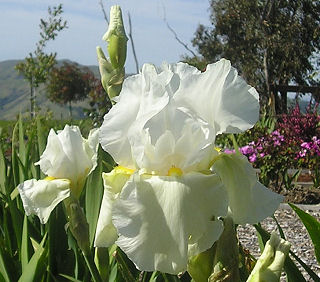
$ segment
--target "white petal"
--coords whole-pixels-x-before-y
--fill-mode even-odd
[[[223,229],[222,223],[217,220],[217,216],[224,216],[227,211],[227,197],[219,179],[214,175],[206,175],[198,173],[190,173],[178,177],[140,176],[136,174],[125,185],[118,199],[114,203],[112,220],[118,231],[119,237],[116,243],[136,265],[140,270],[151,271],[157,270],[168,273],[176,274],[187,269],[188,255],[194,255],[207,249],[218,239]]]
[[[220,176],[225,187],[228,193],[229,201],[229,208],[235,223],[240,224],[250,223],[252,224],[256,223],[273,214],[278,207],[283,198],[282,196],[271,191],[258,182],[256,174],[251,165],[245,156],[236,154],[221,154],[214,163],[213,166],[214,171]]]
[[[112,210],[113,204],[118,195],[129,178],[130,178],[131,172],[127,170],[127,171],[120,168],[116,168],[109,173],[103,173],[102,176],[104,184],[104,193],[101,205],[100,212],[97,224],[95,239],[94,243],[96,247],[109,247],[115,242],[118,237],[117,232],[111,220],[112,216]]]
[[[202,118],[214,127],[218,134],[223,132],[234,133],[240,132],[252,127],[258,119],[259,113],[259,105],[258,94],[255,89],[247,84],[238,74],[236,70],[231,66],[229,61],[222,59],[216,63],[208,65],[206,71],[202,73],[194,71],[194,68],[187,65],[180,65],[177,70],[183,79],[181,82],[180,87],[175,96],[177,103],[196,112]]]
[[[154,172],[159,175],[167,175],[168,170],[173,166],[178,167],[185,172],[197,170],[208,169],[211,159],[207,158],[213,150],[213,145],[215,138],[215,133],[213,128],[200,118],[186,109],[181,108],[177,108],[174,100],[170,99],[168,104],[157,114],[148,120],[144,127],[130,136],[129,140],[132,147],[132,154],[136,162],[138,167],[146,169],[149,172]]]
[[[98,153],[99,139],[99,130],[96,128],[89,131],[88,140],[84,139],[84,149],[87,155],[91,161],[92,165],[91,169],[88,174],[89,174],[96,168],[97,164]]]
[[[84,182],[83,181],[96,165],[97,143],[97,133],[91,132],[90,141],[88,141],[82,137],[79,128],[76,126],[70,126],[66,125],[64,129],[56,134],[52,128],[49,134],[46,148],[36,165],[40,165],[41,170],[47,175],[57,178],[61,178],[70,179],[72,183]]]
[[[149,119],[163,109],[168,102],[168,95],[166,92],[165,85],[161,84],[162,79],[165,81],[169,79],[162,76],[158,76],[157,72],[154,66],[147,64],[143,66],[142,73],[128,78],[124,82],[119,98],[119,102],[105,115],[103,124],[100,129],[100,142],[103,149],[110,153],[116,162],[126,167],[135,168],[135,162],[132,158],[131,147],[128,138],[129,133],[134,134],[140,131]]]
[[[17,187],[19,191],[23,204],[25,211],[27,215],[34,214],[38,216],[42,224],[46,223],[50,215],[52,210],[62,201],[67,198],[70,194],[70,182],[65,179],[43,180],[38,180],[32,179],[24,182]]]

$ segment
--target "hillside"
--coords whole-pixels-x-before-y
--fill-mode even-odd
[[[0,62],[0,120],[11,120],[16,119],[16,117],[20,112],[24,115],[28,115],[30,106],[30,89],[28,83],[24,80],[23,76],[20,76],[14,68],[16,64],[20,62],[19,60],[9,60]],[[36,96],[36,102],[37,106],[40,110],[40,112],[45,113],[48,111],[52,111],[55,119],[65,119],[69,117],[68,107],[55,104],[49,101],[47,97],[45,87],[42,86],[37,89]],[[89,108],[87,101],[77,103],[73,103],[73,117],[77,119],[85,117],[84,116],[82,108]],[[97,77],[99,74],[98,66],[88,66],[94,73]],[[59,61],[58,64],[62,64],[63,61]]]

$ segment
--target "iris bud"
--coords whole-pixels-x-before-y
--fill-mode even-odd
[[[254,268],[247,281],[248,282],[277,282],[279,281],[284,262],[289,252],[290,247],[290,243],[281,238],[273,231],[269,240],[266,244],[264,250],[262,254],[258,260]]]
[[[112,66],[116,69],[120,69],[124,67],[125,62],[126,58],[127,44],[128,39],[126,35],[123,23],[122,14],[120,6],[115,5],[110,8],[110,22],[109,27],[102,39],[108,42],[108,50]]]

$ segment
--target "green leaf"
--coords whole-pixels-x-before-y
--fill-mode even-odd
[[[72,277],[68,275],[63,274],[59,274],[60,276],[65,278],[69,280],[69,281],[78,282],[82,282],[82,281]]]
[[[26,157],[26,150],[24,138],[24,132],[22,120],[21,115],[20,113],[18,122],[19,128],[19,157],[23,164],[24,165],[25,165]]]
[[[320,281],[320,277],[307,265],[296,255],[291,251],[290,252],[290,253],[301,266],[303,267],[313,280],[313,281],[318,282]]]
[[[7,271],[7,267],[6,263],[7,261],[3,256],[1,248],[0,249],[0,273],[2,277],[3,281],[9,282],[12,281],[10,278],[9,272]],[[0,280],[1,282],[1,278]]]
[[[100,156],[98,158],[98,164],[95,170],[89,176],[86,183],[85,193],[85,206],[86,216],[89,226],[89,231],[90,245],[92,246],[95,234],[97,222],[99,214],[104,188],[103,190],[102,171],[102,164]]]
[[[21,213],[17,207],[14,201],[13,201],[9,198],[7,202],[9,208],[10,214],[11,219],[15,237],[17,244],[19,250],[21,246],[21,244],[22,224],[23,224],[22,214]],[[12,239],[12,234],[10,234],[10,235]]]
[[[18,158],[15,145],[16,141],[16,135],[18,123],[16,123],[13,130],[12,137],[12,150],[11,161],[14,184],[14,187],[18,186],[19,183],[20,185],[19,173],[19,169]]]
[[[35,158],[40,159],[40,155],[42,154],[45,149],[46,145],[46,134],[43,128],[43,125],[38,115],[36,122],[37,126],[37,139],[38,151],[37,149],[38,154]],[[36,169],[39,174],[38,178],[42,178],[45,176],[38,166],[37,167]]]
[[[295,259],[306,271],[314,281],[320,281],[320,279],[316,273],[307,265],[296,255],[295,256],[294,252],[290,251],[290,253]],[[280,233],[281,237],[286,240],[284,233],[279,223],[275,217],[276,216],[271,217],[274,219],[276,223]]]
[[[27,264],[18,281],[20,282],[31,281],[36,281],[36,278],[40,278],[44,273],[45,270],[43,261],[47,252],[47,249],[43,247],[47,236],[45,235],[42,240],[40,244],[34,241],[32,241],[35,251],[28,264]]]
[[[8,194],[6,192],[7,180],[6,182],[7,176],[7,166],[3,150],[2,146],[0,144],[0,176],[1,174],[0,181],[0,192],[4,194]]]
[[[299,217],[306,228],[308,232],[313,243],[315,253],[318,263],[320,263],[320,224],[314,217],[300,209],[296,206],[292,204],[289,203],[290,207],[294,210]]]
[[[284,270],[286,273],[288,282],[302,282],[306,281],[305,279],[298,268],[288,255],[287,257],[284,264]],[[260,235],[264,245],[268,241],[270,237],[270,233],[265,230],[259,225],[254,225],[254,226],[259,235]]]
[[[38,116],[36,120],[37,128],[38,147],[39,156],[40,155],[41,155],[45,149],[46,145],[46,140],[45,136],[46,136],[40,119],[39,116]]]
[[[21,246],[21,251],[20,255],[22,268],[22,272],[24,271],[29,261],[29,248],[28,244],[29,240],[28,235],[28,222],[27,217],[25,214],[24,218],[22,235]]]

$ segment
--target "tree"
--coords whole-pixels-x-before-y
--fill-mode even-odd
[[[67,27],[67,22],[62,20],[59,16],[63,13],[62,7],[62,3],[60,5],[48,8],[48,12],[49,16],[48,20],[40,19],[40,35],[41,39],[36,43],[36,49],[33,53],[29,53],[29,56],[25,58],[24,62],[18,63],[15,68],[18,72],[22,74],[29,83],[30,89],[30,110],[31,118],[35,117],[35,102],[36,96],[35,91],[38,86],[46,81],[48,77],[50,71],[56,63],[56,53],[52,53],[48,54],[44,53],[44,49],[48,41],[54,40],[60,31]]]
[[[65,63],[60,67],[54,67],[50,73],[47,85],[48,97],[51,101],[62,105],[67,104],[69,105],[69,112],[71,118],[72,116],[72,102],[81,101],[88,97],[89,93],[94,90],[96,86],[97,80],[92,72],[87,68],[81,68],[76,64]]]
[[[203,58],[196,60],[192,58],[185,59],[196,65],[203,62],[210,63],[224,57],[231,60],[232,64],[237,68],[248,82],[256,87],[263,96],[264,103],[271,97],[270,85],[280,84],[287,85],[293,82],[304,85],[313,84],[313,79],[308,75],[315,69],[311,61],[319,53],[320,45],[320,2],[311,0],[298,0],[294,1],[284,0],[210,0],[210,18],[212,26],[199,25],[192,42]],[[286,110],[287,93],[283,92],[280,96],[274,95],[276,109],[278,113]]]

